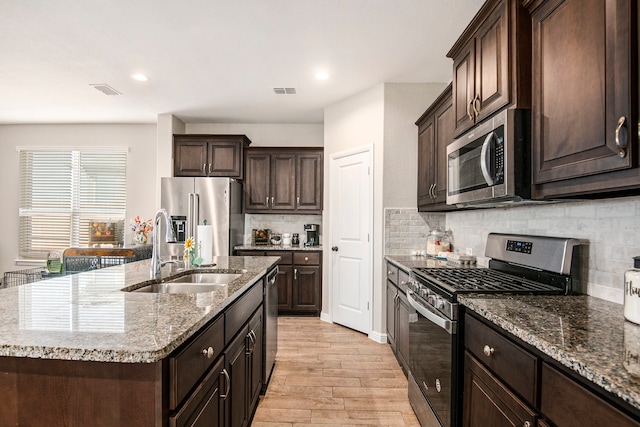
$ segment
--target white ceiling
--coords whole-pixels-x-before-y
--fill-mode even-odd
[[[446,53],[480,7],[484,0],[85,0],[0,0],[0,124],[23,123],[154,123],[158,114],[171,113],[187,122],[236,123],[323,123],[323,108],[382,82],[447,82],[451,80],[452,64]],[[119,96],[106,96],[89,85],[106,83],[123,94]],[[275,95],[273,87],[296,87],[297,95]],[[321,67],[331,74],[327,81],[317,81],[313,75]],[[134,73],[145,73],[150,80],[142,83],[129,78]]]

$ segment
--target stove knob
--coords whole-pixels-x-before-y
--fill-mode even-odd
[[[420,294],[423,298],[427,298],[429,294],[429,290],[426,288],[421,288],[420,290]]]
[[[434,305],[437,309],[441,309],[444,308],[444,300],[440,297],[436,296],[434,299],[435,301]]]
[[[428,301],[430,305],[435,306],[436,298],[438,298],[434,295],[429,295],[427,298]]]

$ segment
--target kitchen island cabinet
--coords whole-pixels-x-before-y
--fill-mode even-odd
[[[640,151],[638,147],[638,101],[639,97],[638,72],[638,13],[637,0],[530,0],[525,2],[531,13],[533,42],[532,139],[533,197],[539,199],[563,197],[600,197],[606,195],[639,193],[640,188]]]
[[[640,390],[634,378],[639,370],[637,354],[640,350],[640,327],[624,321],[620,305],[586,296],[507,296],[479,297],[470,295],[460,297],[460,302],[466,307],[465,326],[463,426],[512,425],[539,425],[560,427],[613,425],[640,427]]]
[[[0,305],[4,315],[0,339],[0,371],[4,379],[0,384],[0,418],[9,425],[113,426],[139,426],[226,425],[228,392],[247,396],[244,422],[248,423],[257,403],[256,390],[260,390],[262,374],[262,354],[261,347],[263,278],[276,262],[277,258],[216,257],[217,271],[242,271],[240,277],[214,291],[197,294],[161,294],[125,292],[149,284],[149,260],[54,279],[3,290]],[[246,382],[229,382],[227,350],[237,340],[252,352],[242,352]],[[162,268],[162,280],[188,273],[172,264]],[[46,301],[52,300],[51,310],[47,309]]]

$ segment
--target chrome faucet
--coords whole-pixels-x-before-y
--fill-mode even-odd
[[[152,279],[158,279],[161,275],[161,268],[162,264],[160,256],[159,230],[160,230],[162,217],[164,220],[167,231],[164,240],[168,243],[176,242],[176,236],[168,214],[165,209],[159,209],[155,214],[153,231],[152,254],[152,258],[150,270],[150,275]]]

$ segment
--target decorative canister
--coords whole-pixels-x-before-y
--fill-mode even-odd
[[[624,318],[636,324],[640,324],[640,256],[637,256],[633,258],[634,260],[634,265],[632,269],[626,271],[624,275]]]

